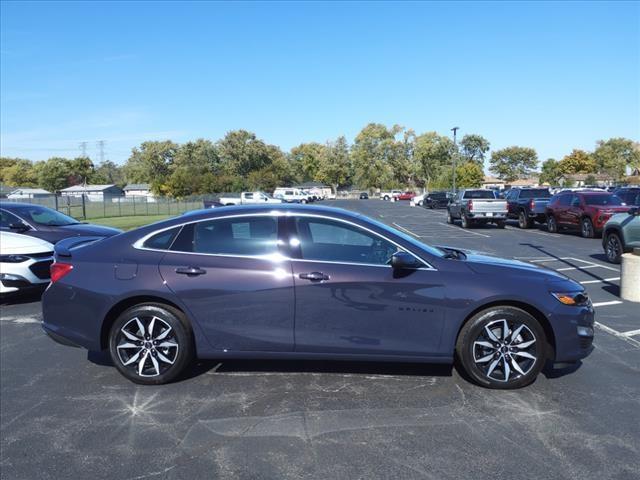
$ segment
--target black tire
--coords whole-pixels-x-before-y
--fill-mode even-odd
[[[162,304],[146,303],[129,308],[118,317],[111,328],[109,336],[109,350],[112,361],[121,374],[136,384],[157,385],[171,382],[181,375],[192,362],[195,352],[192,330],[184,315],[179,310]],[[145,330],[151,327],[152,336],[147,337],[139,327],[136,318],[141,322]],[[130,347],[123,345],[136,345]],[[129,365],[124,364],[129,361]]]
[[[518,224],[519,228],[523,229],[527,229],[531,227],[531,221],[526,214],[527,213],[523,210],[522,209],[519,213],[518,218]]]
[[[581,236],[584,238],[594,238],[595,236],[595,230],[593,226],[593,224],[590,218],[586,217],[584,217],[581,221],[580,228]]]
[[[617,264],[621,263],[621,258],[624,251],[624,247],[622,241],[619,236],[616,232],[611,232],[606,235],[604,245],[605,254],[608,261],[612,263]]]
[[[456,357],[458,364],[473,381],[483,387],[495,389],[513,389],[523,387],[533,382],[542,369],[547,359],[547,341],[542,326],[533,316],[521,309],[509,306],[494,306],[478,313],[468,320],[460,331],[456,344]],[[506,342],[503,336],[504,328],[503,319],[507,324]],[[519,332],[517,337],[511,338],[517,329]],[[518,348],[519,344],[526,345],[526,348]],[[489,330],[493,335],[494,340],[488,335]],[[526,353],[533,358],[525,357]],[[484,344],[491,345],[488,349]],[[525,326],[519,330],[520,325]]]
[[[464,214],[462,214],[461,219],[461,224],[462,228],[469,229],[467,228],[472,228],[473,224],[472,220],[471,220]]]
[[[383,199],[384,201],[388,201],[390,200],[389,196],[384,196]]]
[[[450,211],[447,211],[447,224],[454,224],[454,220],[452,216]]]
[[[307,200],[305,199],[301,199],[300,202],[302,204],[306,204],[307,202]]]
[[[499,220],[496,224],[499,229],[504,229],[506,226],[506,221],[502,220],[500,222]]]
[[[550,215],[549,215],[547,219],[547,231],[551,233],[557,233],[558,229],[557,222],[554,216]]]

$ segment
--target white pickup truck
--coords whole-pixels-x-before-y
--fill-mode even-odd
[[[257,204],[269,204],[282,203],[281,199],[275,199],[263,192],[259,191],[253,192],[242,192],[238,197],[224,196],[219,198],[219,202],[226,206],[234,205]]]
[[[465,189],[458,192],[454,199],[448,204],[447,223],[452,224],[459,218],[463,228],[470,228],[479,224],[494,223],[500,228],[504,228],[506,223],[508,209],[506,200],[502,199],[497,199],[493,191],[486,189]]]
[[[380,199],[387,201],[392,200],[390,199],[395,199],[403,193],[401,190],[393,190],[389,191],[384,191],[380,193]]]

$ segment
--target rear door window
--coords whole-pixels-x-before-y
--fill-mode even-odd
[[[239,217],[206,221],[185,225],[181,233],[173,244],[171,250],[185,252],[209,254],[255,256],[276,253],[278,249],[278,238],[277,218],[270,216],[257,216],[255,217]]]

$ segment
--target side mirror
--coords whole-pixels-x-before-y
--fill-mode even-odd
[[[634,216],[640,216],[640,207],[633,207],[628,210],[628,214]]]
[[[19,232],[23,232],[31,229],[30,228],[29,226],[23,222],[17,222],[9,225],[10,230],[15,230]]]
[[[413,256],[406,252],[396,252],[391,258],[391,265],[394,270],[400,270],[415,269],[419,268],[423,266],[421,262]]]

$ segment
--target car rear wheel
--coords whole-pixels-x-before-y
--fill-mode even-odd
[[[523,387],[534,381],[546,362],[546,338],[540,323],[528,313],[518,308],[509,306],[496,306],[478,313],[467,322],[460,332],[456,345],[457,358],[465,373],[481,386],[497,389],[510,389]]]
[[[519,212],[518,221],[519,228],[523,229],[527,229],[531,227],[531,223],[529,219],[524,211]]]
[[[582,237],[587,238],[594,238],[595,234],[593,224],[590,218],[587,217],[582,219],[581,224],[581,233]]]
[[[466,228],[471,228],[472,224],[472,222],[467,216],[463,214],[461,218],[461,224],[462,228],[468,229]]]
[[[605,253],[607,258],[609,262],[617,264],[621,263],[621,257],[623,253],[623,247],[622,242],[620,238],[617,233],[614,232],[607,234],[605,241]]]
[[[119,316],[111,328],[109,339],[109,346],[111,358],[117,369],[127,378],[136,383],[150,385],[164,384],[176,379],[192,361],[195,351],[190,327],[181,312],[165,305],[153,304],[141,304],[128,309]]]
[[[557,223],[555,217],[551,216],[550,215],[547,219],[547,228],[548,232],[553,233],[557,233],[558,229]]]
[[[503,221],[498,221],[496,224],[499,229],[504,229],[506,226],[506,221],[502,220]]]

